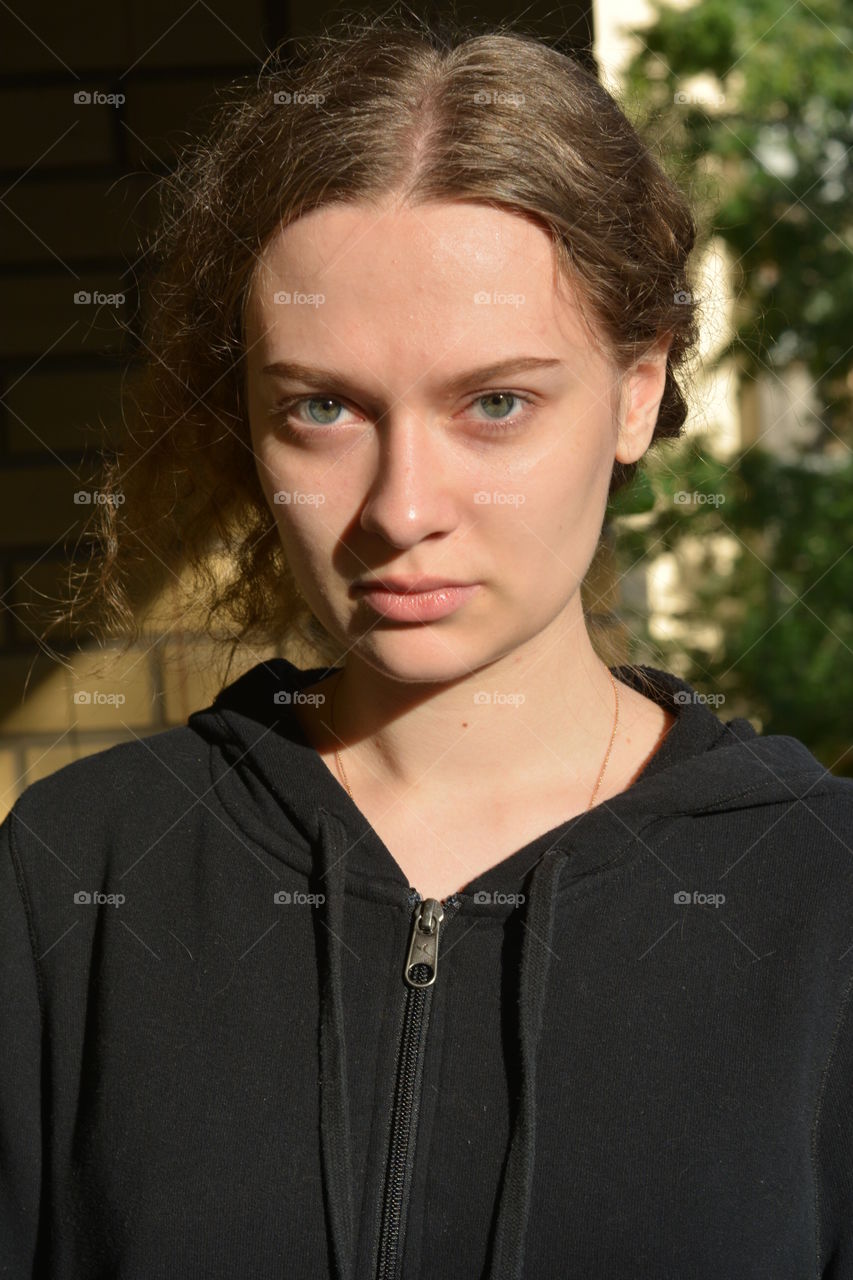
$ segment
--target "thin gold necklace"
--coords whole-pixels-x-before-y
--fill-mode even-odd
[[[614,692],[615,700],[615,714],[609,743],[599,775],[587,807],[587,811],[592,808],[608,763],[614,742],[618,721],[619,704],[618,685],[608,667],[608,672]],[[339,750],[335,747],[334,752],[338,769],[344,786],[350,798],[353,799],[352,792],[346,777]],[[335,727],[335,703],[340,679],[336,682],[332,700],[331,715],[331,724],[333,736],[337,738]]]

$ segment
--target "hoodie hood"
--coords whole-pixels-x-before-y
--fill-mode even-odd
[[[470,915],[523,912],[525,928],[520,958],[517,1034],[521,1081],[495,1221],[489,1275],[492,1280],[515,1280],[521,1273],[536,1147],[535,1087],[538,1045],[544,1016],[554,917],[561,895],[583,880],[616,866],[657,839],[658,829],[686,817],[756,806],[790,804],[838,783],[803,744],[791,736],[760,736],[746,718],[723,722],[685,680],[654,667],[611,667],[615,677],[675,712],[676,719],[664,740],[629,789],[550,830],[467,884],[443,905]],[[320,1138],[330,1248],[338,1280],[354,1280],[356,1235],[346,1051],[342,1005],[342,924],[348,887],[363,876],[398,902],[419,903],[420,897],[369,823],[305,737],[293,709],[295,693],[331,675],[336,668],[301,669],[281,658],[259,664],[221,691],[211,706],[190,716],[188,725],[209,747],[214,785],[225,807],[271,852],[305,873],[315,871],[325,890],[319,932],[321,1009],[319,1034],[321,1078]],[[487,889],[501,901],[479,901],[478,893]],[[517,906],[511,897],[524,892]]]
[[[665,706],[677,716],[666,738],[628,789],[550,831],[467,885],[462,898],[472,897],[484,879],[491,889],[514,891],[539,857],[541,842],[565,844],[577,824],[583,823],[583,841],[572,847],[570,876],[576,877],[601,869],[627,829],[634,835],[651,822],[671,817],[793,801],[836,780],[798,739],[786,735],[760,736],[745,717],[723,722],[688,682],[669,672],[647,666],[610,668],[619,680]],[[336,667],[302,669],[279,657],[257,665],[222,690],[211,706],[189,716],[189,726],[210,746],[214,784],[227,809],[238,816],[271,852],[304,872],[315,856],[323,811],[338,822],[351,842],[346,857],[347,873],[408,887],[407,879],[369,823],[304,734],[293,708],[294,695],[334,673]]]

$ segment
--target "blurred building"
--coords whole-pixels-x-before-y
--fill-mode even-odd
[[[781,458],[792,460],[820,434],[811,381],[805,371],[794,366],[781,372],[766,367],[757,379],[741,379],[734,359],[715,360],[733,336],[733,265],[729,248],[721,237],[713,237],[697,261],[697,288],[704,307],[698,354],[693,369],[694,389],[684,435],[701,435],[703,449],[725,463],[759,441]],[[693,568],[708,551],[708,542],[685,538],[679,545],[678,558],[670,553],[651,555],[621,580],[621,601],[648,617],[650,634],[658,642],[685,640],[711,650],[721,638],[719,622],[685,623],[680,616],[689,604],[688,582]],[[642,47],[642,28],[654,21],[654,12],[646,0],[593,0],[594,51],[602,81],[618,99],[625,101],[624,67]],[[701,75],[682,82],[680,88],[690,99],[698,95],[711,111],[724,101],[719,83],[711,76]],[[721,532],[714,539],[713,552],[718,566],[731,565],[741,549],[736,538]],[[686,9],[697,0],[668,0],[671,8]],[[640,529],[649,519],[640,515],[626,518]],[[677,668],[677,656],[669,665]]]

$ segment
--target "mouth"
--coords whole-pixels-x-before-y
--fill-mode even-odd
[[[449,584],[418,590],[389,589],[371,583],[359,593],[363,603],[389,622],[428,623],[457,612],[482,589],[479,583]]]
[[[354,590],[364,593],[373,592],[392,593],[398,595],[407,595],[422,594],[435,591],[466,588],[478,585],[472,582],[450,581],[427,577],[417,579],[405,580],[392,578],[363,580],[354,584]]]

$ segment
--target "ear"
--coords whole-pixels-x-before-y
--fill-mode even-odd
[[[647,450],[652,438],[665,385],[667,360],[671,339],[670,334],[666,336],[643,355],[623,376],[619,410],[618,444],[615,453],[615,461],[627,464],[639,460]]]

